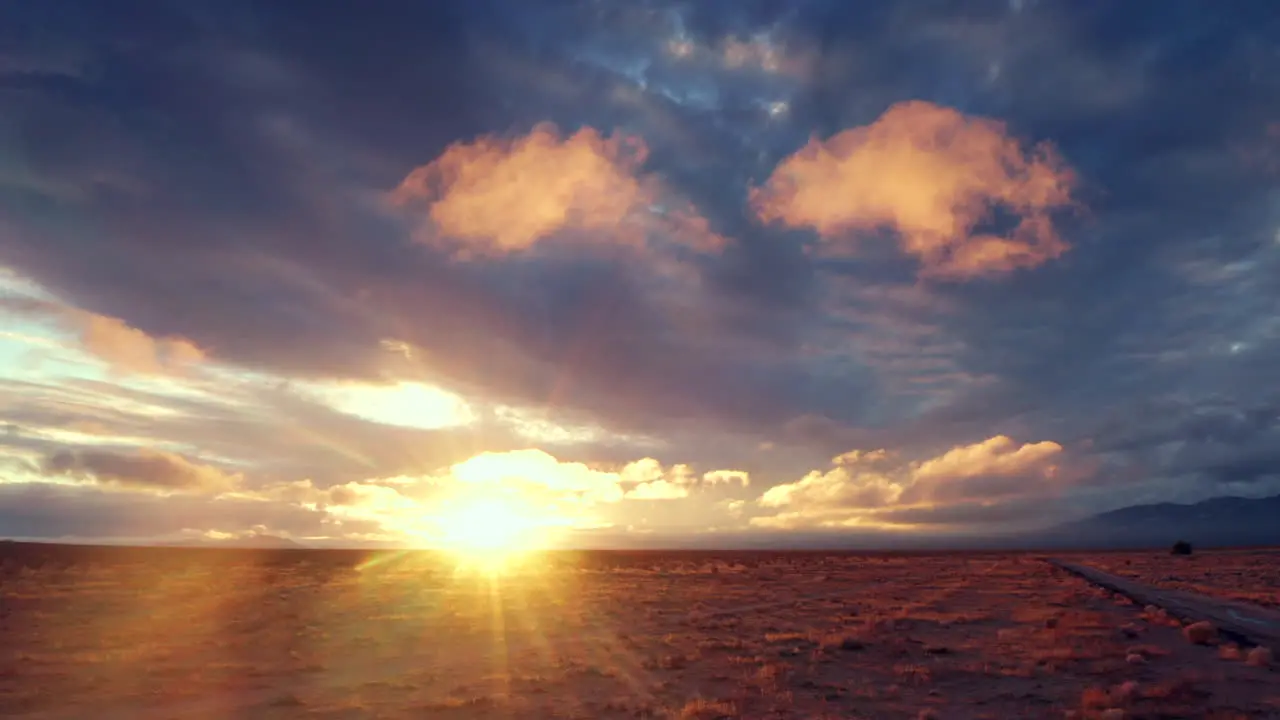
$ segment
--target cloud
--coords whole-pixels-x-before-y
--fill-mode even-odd
[[[1091,509],[1136,497],[1151,501],[1266,487],[1275,476],[1275,430],[1227,419],[1278,379],[1275,182],[1263,171],[1279,146],[1264,125],[1279,118],[1278,67],[1264,2],[1222,12],[1207,4],[1135,26],[1123,4],[1083,13],[1070,3],[1031,3],[974,14],[970,3],[863,4],[657,3],[600,14],[584,3],[414,4],[333,22],[274,7],[245,23],[217,19],[235,0],[195,24],[174,13],[137,18],[66,0],[91,14],[15,15],[19,36],[36,38],[17,61],[6,109],[11,142],[0,175],[0,262],[68,303],[147,334],[165,371],[163,339],[184,338],[217,359],[178,379],[122,370],[103,388],[101,368],[67,339],[83,327],[59,321],[59,333],[19,320],[1,342],[0,421],[6,450],[31,464],[60,447],[151,447],[242,468],[250,487],[310,478],[317,492],[372,478],[437,474],[474,455],[529,447],[612,474],[637,457],[675,458],[700,469],[686,501],[595,503],[622,527],[630,508],[694,525],[715,501],[748,496],[737,484],[707,483],[706,468],[749,469],[754,495],[818,474],[798,497],[832,492],[844,503],[891,502],[878,508],[832,507],[827,522],[987,521],[1014,506],[993,492],[1042,492],[1020,510],[1045,518],[1076,493],[1073,468],[1091,451],[1104,469],[1089,479]],[[289,397],[293,382],[323,381],[435,383],[466,396],[480,418],[475,425],[440,433],[374,425]],[[1059,440],[1064,450],[1016,478],[992,474],[917,483],[911,464],[992,436]],[[593,433],[513,437],[484,407],[552,408],[547,420]],[[1088,185],[1047,183],[1041,208],[1029,190],[1046,147],[1013,146],[1048,139]],[[1181,397],[1179,415],[1152,411],[1111,429],[1098,420],[1164,394]],[[1013,272],[996,282],[916,282],[921,277],[976,277],[1041,262],[1072,245],[1050,272]],[[893,450],[885,466],[827,462],[852,447]],[[1086,234],[1052,222],[1060,209],[1088,205],[1094,216]],[[669,249],[692,282],[667,283],[650,261]],[[748,500],[744,517],[768,510],[814,524],[819,505],[764,508]],[[734,238],[716,257],[689,257],[709,230]],[[91,511],[138,515],[84,492],[73,497]],[[1029,218],[1037,234],[1022,249],[974,239],[1022,240],[1015,227]],[[524,194],[502,195],[502,178],[531,167]],[[226,516],[189,516],[181,527],[237,528]],[[461,199],[496,198],[477,219]],[[292,527],[310,527],[330,513],[307,510]],[[876,477],[922,498],[909,507]],[[292,501],[259,501],[239,509],[294,508]],[[1133,438],[1185,415],[1162,437]],[[393,486],[401,494],[439,490],[427,484]],[[158,498],[100,487],[102,496]],[[405,189],[389,218],[388,190]],[[1200,29],[1200,43],[1185,43],[1188,23]],[[1178,272],[1194,260],[1196,283]],[[390,337],[412,353],[382,349]],[[972,148],[1009,158],[994,164]]]
[[[653,458],[643,458],[612,470],[582,462],[560,460],[544,450],[526,449],[503,452],[485,452],[434,472],[386,478],[374,478],[322,488],[307,480],[273,484],[248,492],[247,496],[272,502],[293,504],[325,512],[335,519],[353,518],[399,537],[422,538],[435,533],[435,523],[460,507],[464,511],[468,504],[504,498],[522,515],[527,512],[529,521],[546,525],[584,527],[600,523],[597,511],[635,501],[673,501],[692,497],[699,476],[683,463],[665,466]],[[711,471],[715,474],[734,473],[730,471]]]
[[[739,470],[715,470],[703,474],[703,482],[709,485],[718,485],[722,484],[727,485],[739,484],[744,488],[750,485],[750,477],[748,472]]]
[[[706,221],[686,206],[666,207],[659,181],[641,171],[649,151],[641,138],[617,133],[608,137],[588,126],[564,138],[554,125],[543,123],[521,138],[485,137],[452,145],[437,159],[412,171],[391,194],[392,203],[401,207],[426,207],[427,224],[419,229],[418,238],[426,243],[446,246],[459,258],[487,258],[525,251],[565,230],[577,230],[586,241],[641,247],[649,243],[648,230],[665,229],[675,241],[705,252],[721,250],[725,241],[710,231]]]
[[[1028,483],[1054,480],[1058,470],[1056,462],[1064,449],[1057,442],[1045,441],[1020,445],[1007,436],[995,436],[979,443],[955,447],[943,454],[919,464],[912,472],[913,484],[905,499],[944,501],[980,498],[985,499],[1016,494],[1026,490]]]
[[[157,337],[129,324],[120,318],[84,310],[62,302],[45,288],[27,277],[0,266],[0,311],[20,319],[49,323],[65,332],[74,333],[81,350],[106,363],[116,373],[150,375],[181,374],[206,360],[206,353],[189,339],[178,336]]]
[[[707,471],[700,476],[688,464],[676,464],[666,468],[655,458],[646,458],[626,464],[620,472],[621,483],[634,485],[625,494],[628,499],[678,499],[690,496],[690,488],[698,485],[709,486],[741,484],[745,488],[751,480],[746,471],[724,469]]]
[[[336,410],[312,394],[278,377],[242,377],[218,371],[155,384],[152,378],[131,376],[101,380],[41,375],[24,382],[21,376],[0,382],[0,423],[9,423],[19,431],[0,439],[0,451],[24,452],[38,457],[58,452],[68,445],[136,446],[163,449],[199,448],[199,454],[252,470],[251,479],[269,482],[309,478],[324,486],[375,476],[390,476],[448,465],[474,455],[477,447],[504,449],[517,441],[498,424],[488,423],[432,429],[386,425]]]
[[[142,492],[125,492],[96,485],[89,486],[33,482],[0,484],[0,533],[7,537],[80,539],[90,541],[106,539],[135,539],[143,541],[181,533],[185,530],[214,530],[238,535],[251,531],[256,524],[268,528],[269,534],[297,537],[331,536],[347,532],[372,532],[376,527],[350,520],[338,525],[325,513],[297,505],[224,495],[215,497],[193,493],[164,495]]]
[[[129,488],[164,491],[169,490],[208,492],[219,492],[231,489],[240,483],[242,475],[229,473],[212,466],[195,463],[180,455],[141,448],[128,453],[103,450],[69,450],[57,452],[45,458],[42,468],[46,474],[76,477],[107,485],[116,485]]]
[[[747,36],[730,34],[716,41],[709,39],[703,43],[685,33],[678,32],[670,36],[663,45],[663,54],[676,63],[694,62],[703,65],[716,65],[723,71],[756,73],[766,76],[781,76],[799,80],[807,79],[813,70],[814,58],[808,48],[797,47],[798,43],[786,43],[767,30]],[[674,78],[668,82],[676,83]]]
[[[640,484],[627,491],[626,498],[636,500],[670,500],[688,497],[690,492],[688,486],[663,479]]]
[[[939,455],[910,463],[887,451],[850,451],[832,459],[833,469],[811,471],[798,481],[777,485],[764,492],[756,502],[759,507],[782,511],[774,515],[753,517],[751,523],[760,527],[793,528],[808,525],[831,527],[862,524],[951,523],[957,518],[1000,521],[1008,520],[1010,516],[991,509],[992,503],[1052,495],[1064,478],[1081,479],[1076,475],[1060,475],[1062,446],[1050,440],[1019,445],[1007,436],[995,436],[977,443],[954,447]],[[946,507],[975,505],[986,509],[944,512]]]
[[[1051,212],[1072,205],[1073,172],[1046,142],[1025,151],[998,120],[967,116],[955,110],[924,101],[912,101],[895,104],[870,125],[846,130],[823,141],[816,138],[780,163],[762,186],[751,189],[750,205],[761,221],[814,229],[824,241],[824,250],[840,255],[855,253],[858,233],[887,228],[896,232],[902,250],[920,261],[924,276],[959,279],[993,275],[1042,264],[1063,254],[1069,247],[1055,229]],[[997,209],[1017,216],[1016,225],[1004,235],[989,227]]]
[[[1096,453],[1122,465],[1140,471],[1131,481],[1167,480],[1169,488],[1178,487],[1180,498],[1192,501],[1223,492],[1250,494],[1250,486],[1266,487],[1268,482],[1280,481],[1280,399],[1271,393],[1257,393],[1247,400],[1222,397],[1188,397],[1181,393],[1155,401],[1132,405],[1101,419],[1091,430],[1090,440]]]
[[[826,472],[812,471],[798,481],[775,486],[766,491],[759,499],[759,505],[766,508],[803,507],[810,509],[836,510],[872,508],[882,507],[895,501],[902,491],[902,485],[885,474],[857,470],[847,465],[842,465]]]
[[[590,504],[619,502],[624,495],[619,474],[593,468],[584,463],[561,461],[549,453],[536,449],[524,449],[507,452],[485,452],[452,466],[449,471],[449,476],[463,484],[492,486],[504,484],[535,487],[548,492],[572,498],[576,502]]]
[[[191,341],[180,337],[154,337],[139,329],[130,326],[121,319],[92,313],[78,313],[81,342],[85,350],[106,362],[117,371],[150,374],[164,374],[182,371],[205,359],[205,353]]]

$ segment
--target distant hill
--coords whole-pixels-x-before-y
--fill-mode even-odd
[[[1280,544],[1280,495],[1256,499],[1234,497],[1219,497],[1191,504],[1164,503],[1126,507],[1055,527],[1032,536],[1035,544],[1092,548],[1159,547],[1170,546],[1178,540],[1185,540],[1195,546],[1239,546]]]
[[[212,539],[198,539],[165,543],[165,546],[178,547],[244,548],[257,549],[305,549],[307,546],[287,538],[269,535],[254,535],[245,537],[216,540]]]

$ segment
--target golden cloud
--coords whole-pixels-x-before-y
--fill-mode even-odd
[[[1058,235],[1051,216],[1054,211],[1071,206],[1075,174],[1046,142],[1025,150],[999,120],[967,116],[955,110],[919,100],[896,104],[870,125],[846,130],[824,141],[815,138],[779,164],[763,185],[750,191],[750,206],[761,221],[814,229],[824,241],[824,252],[850,255],[856,248],[855,233],[885,228],[896,231],[902,250],[920,260],[925,277],[960,279],[987,276],[1035,266],[1061,256],[1070,246]],[[991,220],[996,207],[1018,217],[1017,225],[1005,236],[979,230]]]
[[[794,506],[813,508],[872,508],[881,507],[895,501],[902,491],[902,486],[888,475],[872,471],[859,471],[848,465],[841,465],[826,472],[812,471],[798,481],[772,487],[763,494],[758,502],[762,507],[775,508]]]
[[[703,482],[709,485],[718,485],[723,484],[728,485],[739,484],[744,488],[750,485],[750,477],[748,472],[739,470],[729,470],[716,470],[708,472],[703,475]]]
[[[446,247],[459,259],[494,257],[527,250],[564,230],[576,230],[591,241],[636,247],[646,246],[652,234],[661,234],[681,245],[708,252],[722,248],[724,239],[710,231],[706,221],[684,203],[671,203],[658,179],[641,171],[649,151],[642,138],[618,134],[608,137],[588,126],[564,138],[553,124],[540,124],[527,135],[515,138],[485,137],[451,146],[436,160],[412,171],[390,195],[393,205],[403,208],[426,208],[426,222],[416,237],[426,243]]]
[[[900,499],[905,502],[929,501],[946,502],[962,500],[989,500],[1045,491],[1054,487],[1060,473],[1059,460],[1064,448],[1056,442],[1044,441],[1019,445],[1007,436],[999,435],[968,446],[958,446],[937,457],[918,464],[912,472],[912,484]]]
[[[485,452],[453,466],[449,471],[452,479],[466,484],[518,485],[535,487],[558,495],[569,495],[589,503],[612,503],[621,500],[624,494],[620,486],[621,478],[619,474],[596,469],[580,462],[563,462],[543,450],[527,449],[507,452]]]
[[[432,536],[438,519],[449,516],[451,509],[477,502],[506,502],[530,520],[549,525],[587,527],[600,522],[594,512],[627,501],[669,501],[691,497],[700,478],[688,464],[665,465],[650,457],[610,469],[560,459],[545,451],[533,448],[501,452],[484,452],[431,474],[373,479],[320,488],[308,480],[275,484],[242,493],[245,497],[306,507],[326,513],[331,519],[369,522],[394,535],[419,538]],[[745,473],[730,470],[710,471],[707,476],[730,478],[721,482],[745,480]]]
[[[1062,446],[1052,440],[1020,445],[1007,436],[999,435],[975,444],[955,447],[940,456],[921,463],[914,471],[915,481],[944,482],[983,476],[1015,476],[1040,471],[1048,472],[1052,466],[1046,463],[1063,451]]]
[[[985,502],[1052,493],[1066,476],[1060,472],[1061,445],[1051,441],[1020,444],[1001,434],[971,445],[957,446],[937,456],[913,463],[893,459],[894,455],[883,450],[848,452],[833,458],[831,469],[812,471],[799,480],[771,487],[755,503],[762,508],[785,510],[777,515],[753,518],[752,524],[764,527],[797,527],[806,524],[834,527],[869,522],[909,510],[937,510],[939,503]]]
[[[679,499],[688,497],[690,492],[688,486],[663,479],[659,479],[637,485],[626,493],[626,499],[643,500],[662,500]]]
[[[81,344],[85,350],[111,365],[114,369],[126,372],[148,374],[164,374],[178,372],[205,359],[205,353],[189,340],[179,337],[154,337],[143,331],[129,325],[120,319],[88,312],[76,312]]]

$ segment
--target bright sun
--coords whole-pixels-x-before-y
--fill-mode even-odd
[[[537,532],[541,525],[528,513],[516,505],[503,499],[475,499],[451,508],[437,519],[444,545],[452,551],[468,556],[504,557],[537,547],[540,543]]]

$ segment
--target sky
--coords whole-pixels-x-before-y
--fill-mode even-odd
[[[338,5],[290,0],[0,2],[0,536],[120,542],[276,535],[314,544],[447,543],[486,525],[574,546],[713,537],[781,543],[804,532],[880,538],[1019,531],[1133,504],[1280,493],[1280,18],[1271,2],[982,0],[876,2],[725,0],[482,0]]]

